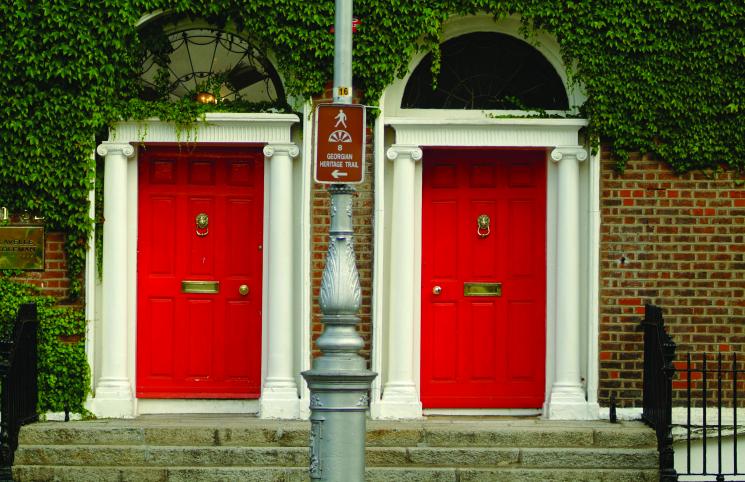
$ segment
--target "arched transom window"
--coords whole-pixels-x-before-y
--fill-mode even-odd
[[[460,36],[441,44],[441,67],[437,82],[433,82],[431,54],[427,55],[412,73],[403,95],[401,108],[438,109],[530,110],[568,110],[568,100],[564,84],[551,63],[536,49],[526,42],[509,35],[491,32],[479,32]]]
[[[143,86],[142,97],[149,100],[162,99],[176,100],[186,97],[192,97],[203,102],[232,101],[262,102],[284,104],[285,96],[279,76],[267,57],[244,36],[209,24],[176,22],[168,19],[146,24],[141,31],[141,39],[144,47],[141,80]]]

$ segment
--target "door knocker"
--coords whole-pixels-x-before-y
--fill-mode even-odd
[[[208,215],[205,213],[200,213],[195,217],[196,231],[197,236],[202,237],[207,236],[209,233],[208,225],[209,221]]]
[[[488,215],[482,213],[477,219],[477,233],[480,238],[485,238],[489,236],[490,232],[490,219]]]

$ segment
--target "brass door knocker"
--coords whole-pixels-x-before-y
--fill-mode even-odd
[[[490,234],[490,219],[488,215],[482,213],[477,219],[477,233],[480,238],[487,238]]]
[[[200,213],[195,217],[196,231],[197,236],[202,237],[207,236],[209,233],[208,225],[209,221],[208,215],[205,213]]]

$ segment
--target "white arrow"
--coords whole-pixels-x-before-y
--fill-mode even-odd
[[[336,179],[347,176],[349,174],[346,172],[342,172],[337,169],[336,169],[330,173]]]

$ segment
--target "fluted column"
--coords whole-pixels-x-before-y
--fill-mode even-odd
[[[556,262],[556,322],[554,356],[554,378],[549,399],[547,415],[551,419],[579,420],[592,418],[581,381],[580,358],[581,351],[580,342],[580,280],[579,163],[587,158],[587,151],[579,146],[556,147],[551,153],[551,160],[558,164],[558,208],[556,220],[557,229],[556,238],[557,247]]]
[[[392,145],[385,154],[393,163],[393,184],[391,234],[391,270],[389,284],[389,299],[390,307],[387,329],[387,367],[382,399],[373,409],[373,415],[377,418],[420,418],[422,414],[422,406],[415,382],[414,359],[414,329],[415,323],[414,294],[418,291],[414,272],[415,178],[415,163],[422,159],[422,151],[417,145]]]
[[[263,384],[260,402],[260,417],[290,419],[299,417],[299,397],[295,371],[294,349],[295,345],[295,326],[292,288],[294,284],[293,256],[293,201],[292,164],[299,151],[295,144],[272,144],[264,147],[264,155],[269,161],[269,168],[268,253],[268,285],[267,290],[268,332],[266,377]]]
[[[133,146],[127,143],[103,142],[97,149],[98,154],[105,158],[104,190],[104,234],[103,257],[102,330],[101,373],[95,387],[95,397],[92,404],[92,410],[98,417],[130,417],[134,415],[132,384],[128,372],[127,285],[128,260],[127,253],[127,159],[135,154]]]

